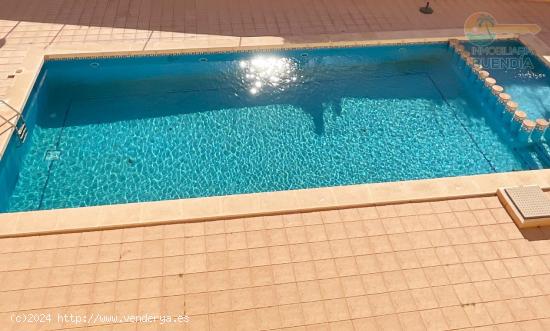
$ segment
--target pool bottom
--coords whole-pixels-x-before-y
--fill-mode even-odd
[[[445,44],[309,50],[305,57],[300,50],[274,54],[218,54],[121,59],[79,60],[46,62],[42,71],[44,87],[33,93],[38,105],[26,112],[39,116],[24,149],[28,149],[17,168],[18,181],[6,202],[0,200],[0,209],[8,211],[37,210],[211,196],[231,196],[242,193],[265,192],[489,173],[541,168],[549,165],[539,162],[526,162],[526,148],[517,146],[479,99],[479,92],[457,72]]]
[[[505,146],[498,144],[489,128],[474,140],[468,127],[482,128],[481,123],[468,122],[469,118],[462,116],[468,106],[460,99],[447,101],[429,74],[423,73],[363,80],[360,84],[346,84],[346,96],[334,94],[343,81],[323,82],[321,94],[325,96],[312,104],[298,102],[225,109],[223,104],[211,103],[221,91],[171,93],[110,98],[73,100],[65,114],[48,113],[51,124],[62,122],[63,126],[37,127],[33,136],[32,146],[11,199],[9,211],[56,208],[171,199],[366,183],[371,183],[507,171],[522,167]],[[198,111],[181,109],[183,104],[193,104]],[[416,86],[414,96],[403,87]],[[117,117],[108,122],[102,121],[114,112]],[[402,96],[392,100],[389,95]]]

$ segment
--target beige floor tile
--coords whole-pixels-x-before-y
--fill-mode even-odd
[[[499,328],[548,329],[548,275],[550,268],[549,230],[538,230],[535,241],[523,239],[535,233],[518,230],[495,196],[390,205],[272,216],[98,231],[15,241],[0,238],[0,311],[75,304],[74,311],[89,311],[88,302],[99,310],[137,313],[179,309],[182,303],[193,321],[186,326],[189,330],[276,329],[286,327],[333,330],[362,329],[440,329],[490,326],[500,322]],[[53,52],[156,50],[170,48],[223,47],[343,40],[388,39],[462,34],[463,18],[476,9],[490,12],[503,22],[517,23],[536,22],[542,26],[541,39],[549,43],[549,4],[543,1],[506,2],[490,0],[481,5],[474,0],[433,4],[437,13],[426,19],[417,18],[417,3],[391,1],[383,6],[369,2],[346,1],[314,3],[302,0],[287,3],[262,0],[252,5],[238,0],[229,7],[216,1],[198,4],[159,2],[155,8],[131,2],[115,12],[112,6],[83,7],[58,5],[34,0],[18,6],[15,0],[4,0],[0,33],[7,42],[0,50],[0,71],[6,73],[24,65],[24,57],[35,49],[47,49]],[[17,216],[18,222],[0,222],[0,233],[118,225],[162,219],[173,221],[180,219],[286,208],[299,209],[301,202],[317,208],[342,203],[349,205],[366,201],[405,198],[414,193],[422,198],[427,192],[467,194],[468,188],[451,179],[441,188],[432,182],[380,185],[283,193],[152,203],[107,208],[96,214],[96,208],[50,213],[39,223],[33,215]],[[469,187],[495,186],[503,175],[465,180]],[[521,173],[512,181],[549,183],[547,177]],[[14,83],[3,76],[0,80],[0,98],[4,98]],[[117,325],[113,329],[137,329],[135,325]],[[515,322],[527,316],[538,320]]]

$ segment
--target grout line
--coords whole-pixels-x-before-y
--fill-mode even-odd
[[[475,139],[474,135],[469,131],[467,127],[458,116],[455,111],[455,107],[450,104],[445,96],[431,76],[428,72],[426,75],[433,85],[438,92],[443,101],[451,108],[451,111],[455,118],[462,128],[466,133],[477,150],[481,154],[485,160],[489,165],[494,174],[498,172],[494,165],[481,148]]]
[[[56,160],[50,160],[48,166],[47,174],[46,179],[42,188],[37,209],[41,210],[43,203],[44,199],[46,190],[50,179],[52,169],[54,166]],[[59,147],[64,130],[66,126],[66,122],[68,117],[69,112],[72,106],[73,98],[72,100],[72,96],[68,104],[67,108],[66,108],[62,124],[54,144],[56,149],[54,150],[59,151]]]
[[[54,43],[63,30],[66,25],[67,24],[63,24],[62,26],[57,32],[52,40],[45,46],[42,48],[46,49]]]
[[[145,51],[148,44],[151,39],[152,35],[153,35],[154,31],[150,31],[149,36],[148,36],[146,41],[142,49],[142,51]]]
[[[460,211],[451,211],[436,213],[419,214],[398,216],[369,218],[361,218],[351,221],[341,221],[343,224],[351,222],[366,222],[378,220],[382,221],[386,219],[421,216],[447,214],[452,214],[468,212],[472,214],[477,211],[486,211],[490,212],[493,210],[499,210],[505,212],[505,207],[498,207],[496,208],[491,208]],[[481,224],[452,227],[446,227],[408,231],[392,233],[386,233],[374,235],[366,235],[370,237],[382,235],[387,235],[408,233],[412,233],[441,230],[450,229],[448,230],[491,226],[509,224],[513,225],[513,220],[509,219],[504,222],[500,222],[496,220],[492,223]],[[59,249],[60,248],[51,248],[38,250],[33,249],[29,250],[5,252],[0,253],[0,257],[5,254],[14,253],[19,253],[35,251],[43,251]],[[166,239],[181,239],[203,237],[211,234],[207,234],[205,235],[186,235],[178,237],[163,238]],[[114,243],[130,243],[155,241],[159,239],[150,239],[146,240],[122,241]],[[61,247],[64,248],[85,247],[100,246],[104,244],[100,243],[98,244],[92,245]],[[290,228],[298,226],[283,226],[275,228],[265,229],[266,230],[273,230]],[[295,215],[293,214],[282,214],[275,216]],[[327,222],[325,222],[316,225],[327,224],[332,224]],[[99,232],[102,230],[89,231],[92,232]],[[196,223],[207,223],[205,222],[193,222]],[[337,211],[346,209],[336,209]],[[241,232],[251,232],[246,230]],[[350,237],[354,239],[358,237]],[[144,228],[142,227],[134,227],[137,228]]]
[[[22,21],[17,21],[17,23],[9,30],[8,31],[2,38],[2,39],[7,40],[8,36],[18,27],[21,22]]]
[[[174,257],[180,257],[204,255],[206,259],[208,255],[227,251],[227,255],[234,252],[245,251],[264,248],[269,250],[272,247],[286,247],[298,245],[308,245],[308,249],[314,244],[326,242],[329,247],[331,241],[341,241],[340,240],[329,240],[310,243],[304,243],[277,245],[252,248],[247,248],[198,253],[151,257],[142,257],[133,259],[106,261],[100,261],[78,264],[78,263],[62,265],[56,265],[33,268],[6,270],[0,272],[5,273],[31,272],[35,270],[56,269],[94,265],[103,265],[115,263],[119,264],[140,261],[148,261]],[[514,251],[516,256],[510,257],[502,257],[498,256],[498,252],[494,251],[498,258],[496,259],[484,259],[478,256],[479,260],[462,262],[462,258],[455,252],[460,262],[449,264],[430,265],[392,270],[370,272],[364,273],[364,275],[399,270],[415,270],[434,267],[442,267],[454,265],[479,263],[519,259],[544,256],[549,254],[544,254],[537,252],[532,255],[520,255]],[[433,249],[437,258],[440,259],[435,250],[448,247],[446,244],[440,246],[436,246],[413,248],[396,251],[384,251],[361,254],[355,254],[326,258],[315,259],[312,254],[311,262],[353,257],[369,257],[376,258],[385,255],[411,251],[415,252],[416,257],[418,258],[417,252]],[[512,242],[519,241],[523,239],[504,239],[499,240],[461,244],[450,244],[454,247],[488,245],[494,250],[492,243]],[[248,265],[250,266],[232,268],[229,266],[224,270],[228,271],[254,268],[266,266],[267,265]],[[271,266],[288,265],[293,265],[305,261],[294,261],[290,260],[286,262],[268,264]],[[210,270],[206,267],[205,271],[187,272],[184,274],[198,274],[211,272],[224,271],[220,269]],[[1,290],[0,293],[21,290],[25,288],[13,289]],[[57,285],[53,287],[61,287],[69,284]],[[128,280],[139,279],[135,278],[123,279]],[[122,248],[123,244],[118,244]],[[550,270],[550,266],[545,266]]]
[[[100,302],[96,302],[84,304],[45,307],[29,309],[25,309],[2,312],[2,314],[29,311],[34,311],[48,309],[67,309],[76,308],[84,306],[93,306],[100,304],[140,301],[154,299],[160,299],[198,294],[207,294],[219,291],[217,289],[212,291],[196,293],[185,293],[161,296],[146,297],[140,298],[139,296],[134,299],[130,299],[117,301]],[[375,293],[349,296],[343,296],[338,298],[328,299],[323,298],[319,300],[307,301],[302,301],[293,303],[283,304],[276,303],[272,306],[253,307],[242,309],[233,309],[228,312],[244,311],[253,309],[255,310],[263,308],[287,306],[299,304],[300,305],[313,302],[319,302],[323,303],[335,299],[342,299],[346,300],[346,305],[349,307],[346,299],[351,298],[375,296],[381,294],[385,294],[408,291],[452,286],[455,285],[480,283],[485,281],[475,282],[426,287],[387,292],[379,292]],[[371,314],[370,317],[389,316],[402,313],[411,312],[420,312],[452,307],[463,307],[471,303],[461,303],[458,295],[459,304],[451,305],[441,306],[434,294],[435,300],[438,306],[433,308],[409,310],[384,314]],[[511,298],[495,300],[483,300],[480,295],[480,300],[472,303],[476,304],[485,304],[497,302],[505,302],[516,299],[547,298],[548,294],[523,295],[523,292],[520,296]],[[246,288],[259,288],[269,286],[275,286],[281,284],[274,284],[272,285],[263,285],[251,287],[243,287]],[[236,288],[234,289],[226,289],[222,291],[240,290],[244,288]],[[511,280],[518,277],[504,278]],[[213,312],[207,312],[207,315],[215,313]],[[349,320],[353,319],[350,314]],[[494,322],[487,325],[494,325]],[[417,307],[416,300],[413,299]],[[310,281],[301,281],[305,283]],[[370,301],[368,306],[371,306]]]

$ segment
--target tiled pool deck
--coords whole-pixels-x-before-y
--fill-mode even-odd
[[[58,323],[57,314],[90,315],[188,315],[191,321],[187,324],[131,323],[100,325],[89,323],[90,330],[425,330],[462,329],[497,330],[550,330],[550,230],[545,227],[519,231],[495,196],[491,197],[405,204],[259,217],[40,236],[0,239],[0,323],[2,330],[51,329],[84,328],[88,323]],[[53,323],[29,324],[10,322],[11,318],[24,313],[52,313]]]
[[[23,330],[88,329],[99,330],[258,330],[262,329],[317,330],[422,330],[465,329],[550,330],[550,228],[537,228],[519,231],[495,196],[496,187],[534,184],[550,189],[550,170],[535,171],[274,193],[93,208],[68,209],[55,212],[6,214],[0,216],[0,330]],[[34,73],[26,70],[29,61],[36,64],[32,54],[143,51],[175,49],[264,46],[383,39],[459,37],[466,17],[474,11],[488,11],[502,23],[537,23],[543,28],[537,39],[550,45],[550,1],[491,0],[431,1],[437,13],[425,17],[418,13],[419,2],[406,0],[370,1],[261,0],[257,1],[124,0],[106,1],[0,0],[0,100],[27,93],[11,86],[31,81]],[[58,323],[58,313],[78,315],[189,315],[190,323],[122,323],[97,325],[93,323]],[[52,314],[52,323],[18,323],[11,320],[25,313]],[[403,203],[413,199],[428,200],[436,198],[440,201]],[[247,217],[241,215],[276,213],[278,215]]]
[[[501,23],[536,23],[543,29],[537,36],[550,45],[550,1],[510,0],[439,0],[431,1],[435,15],[421,15],[417,9],[424,1],[388,0],[383,2],[343,0],[336,1],[296,0],[272,1],[218,0],[195,1],[191,0],[112,0],[108,1],[0,0],[0,98],[5,97],[13,81],[6,76],[15,72],[30,49],[70,48],[82,51],[99,45],[124,50],[156,49],[177,46],[176,48],[189,47],[233,46],[281,42],[292,43],[310,41],[322,41],[372,37],[381,32],[394,31],[429,30],[438,29],[439,33],[448,34],[453,30],[461,31],[466,17],[477,11],[488,11]],[[425,37],[420,32],[417,37]]]

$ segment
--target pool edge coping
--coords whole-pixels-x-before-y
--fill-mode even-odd
[[[0,214],[0,238],[100,230],[190,222],[250,217],[374,206],[402,203],[434,201],[467,198],[482,196],[495,196],[498,189],[503,187],[533,185],[537,185],[546,191],[550,189],[550,169],[536,170],[429,179],[318,188],[245,194],[121,204],[10,213]]]
[[[137,203],[122,204],[0,214],[0,238],[56,233],[86,231],[219,219],[224,219],[336,209],[420,201],[431,201],[479,196],[495,195],[499,187],[523,185],[538,185],[545,190],[550,189],[550,169],[537,170],[393,182],[258,193]],[[256,50],[299,49],[337,47],[349,47],[446,42],[451,39],[467,40],[461,33],[443,36],[383,39],[397,32],[376,33],[381,39],[259,44],[214,47],[150,49],[146,50],[109,50],[103,46],[82,52],[66,49],[51,49],[31,50],[23,62],[23,73],[17,75],[14,85],[9,89],[6,100],[17,109],[23,109],[46,59],[76,58],[91,58],[121,56],[211,53]],[[13,131],[0,136],[0,160],[3,155]],[[499,39],[522,39],[517,35],[502,35]],[[260,41],[268,38],[259,37],[254,40]],[[123,220],[112,220],[122,216]],[[414,34],[419,31],[409,31]]]

